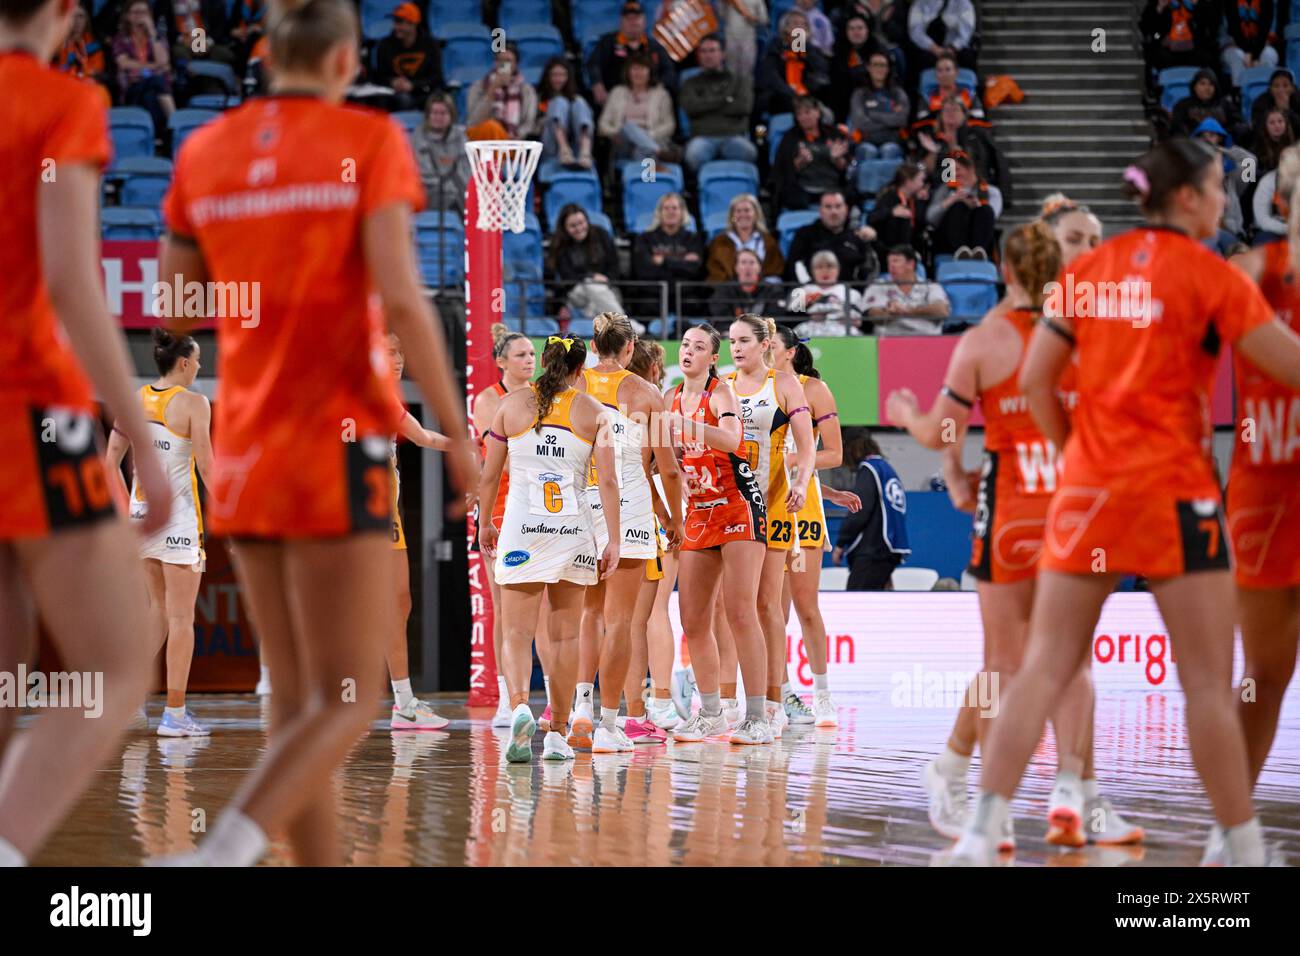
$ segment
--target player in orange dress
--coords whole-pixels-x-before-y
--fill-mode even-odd
[[[1128,192],[1139,201],[1147,223],[1074,260],[1048,292],[1043,320],[1030,342],[1020,377],[1021,388],[1045,438],[1064,450],[1063,474],[1048,513],[1026,656],[986,743],[980,798],[950,861],[960,865],[991,865],[1012,797],[1051,710],[1088,656],[1101,607],[1123,573],[1144,575],[1149,582],[1176,652],[1193,757],[1223,831],[1222,863],[1262,866],[1267,855],[1251,802],[1247,756],[1232,689],[1233,593],[1211,446],[1210,395],[1222,346],[1233,345],[1271,376],[1300,385],[1300,338],[1277,319],[1256,286],[1236,267],[1225,263],[1199,242],[1216,232],[1225,203],[1219,153],[1196,141],[1173,139],[1154,147],[1124,173]],[[1073,353],[1077,365],[1078,405],[1069,416],[1057,393]]]
[[[269,834],[284,830],[300,864],[339,863],[330,775],[374,717],[380,699],[385,641],[397,626],[390,537],[393,513],[388,444],[402,414],[384,342],[384,320],[402,342],[408,367],[438,420],[450,435],[467,435],[462,402],[431,308],[421,293],[411,242],[411,214],[424,200],[414,161],[400,128],[387,116],[341,104],[357,69],[359,33],[355,8],[341,0],[288,0],[269,15],[274,95],[248,102],[193,134],[181,149],[164,209],[167,226],[159,271],[165,280],[239,287],[253,314],[218,316],[220,378],[214,432],[214,476],[208,499],[211,531],[232,538],[234,560],[272,681],[269,749],[200,846],[195,863],[249,866],[262,855]],[[472,485],[479,462],[468,439],[453,441],[447,451],[451,484],[460,493]],[[383,313],[367,308],[372,287],[382,301]]]
[[[696,742],[730,732],[720,701],[718,648],[712,634],[711,619],[721,582],[723,604],[735,639],[741,675],[754,703],[737,729],[754,743],[773,742],[764,713],[762,689],[766,687],[766,647],[755,600],[766,549],[766,505],[761,487],[744,453],[739,403],[729,384],[717,378],[715,368],[721,337],[710,325],[687,329],[679,349],[679,365],[685,380],[670,393],[669,425],[680,448],[687,507],[679,566],[679,607],[702,707],[672,734],[677,742]]]
[[[0,0],[0,291],[0,574],[0,672],[12,675],[33,657],[38,616],[67,670],[85,678],[83,699],[52,701],[26,729],[21,747],[5,748],[19,707],[0,707],[0,867],[24,865],[36,853],[107,758],[147,691],[152,651],[138,542],[115,507],[103,463],[92,383],[123,432],[141,449],[136,463],[143,493],[158,504],[141,524],[148,535],[165,525],[170,509],[170,484],[152,448],[150,429],[134,387],[124,342],[107,311],[101,281],[98,211],[101,171],[111,156],[105,113],[94,86],[49,69],[50,58],[66,35],[75,5],[74,0]]]
[[[1041,312],[1045,286],[1059,274],[1062,250],[1052,230],[1042,221],[1016,228],[1005,242],[1003,272],[1007,296],[959,340],[951,358],[940,394],[927,414],[920,413],[915,396],[905,388],[887,397],[887,415],[925,446],[936,450],[962,447],[972,409],[978,401],[985,418],[985,456],[974,501],[959,457],[945,456],[944,465],[954,503],[975,514],[970,572],[976,579],[985,641],[984,670],[973,682],[944,753],[928,763],[921,778],[929,794],[929,814],[934,829],[953,840],[959,837],[968,812],[966,779],[971,752],[998,716],[994,704],[1020,668],[1028,635],[1037,568],[1049,505],[1058,485],[1059,455],[1032,417],[1017,381],[1029,340]],[[1091,762],[1092,692],[1087,669],[1080,668],[1053,713],[1059,771],[1049,805],[1048,844],[1081,847],[1091,838],[1100,843],[1127,843],[1142,840],[1142,829],[1128,825],[1098,792]],[[1062,401],[1070,408],[1078,398],[1072,370],[1067,369],[1058,385]],[[999,840],[1000,851],[1014,850],[1014,833],[1009,816]]]
[[[1253,682],[1253,693],[1243,692],[1238,710],[1245,731],[1252,786],[1257,780],[1274,739],[1283,696],[1295,670],[1300,628],[1300,438],[1300,391],[1275,381],[1238,350],[1234,351],[1238,433],[1226,493],[1228,528],[1234,554],[1239,622],[1245,655],[1244,676]],[[1284,151],[1278,169],[1277,195],[1290,223],[1290,239],[1257,247],[1231,260],[1259,284],[1265,298],[1292,330],[1300,333],[1300,296],[1296,289],[1296,265],[1300,258],[1300,147],[1293,146]]]

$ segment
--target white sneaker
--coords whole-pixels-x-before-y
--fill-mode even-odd
[[[596,727],[592,740],[591,750],[593,754],[629,753],[635,749],[634,745],[621,729],[608,730],[603,725]]]
[[[999,853],[1009,854],[1014,853],[1015,849],[1014,819],[1009,813],[1003,823],[997,847]]]
[[[1145,836],[1143,828],[1127,821],[1113,807],[1106,797],[1098,797],[1085,802],[1085,828],[1087,840],[1098,845],[1121,845],[1141,842]]]
[[[1216,822],[1209,832],[1200,867],[1220,867],[1225,865],[1226,851],[1226,843],[1223,828]]]
[[[512,726],[513,713],[506,697],[499,697],[498,706],[496,711],[492,718],[490,726],[494,728],[508,728]]]
[[[960,840],[968,812],[967,782],[965,778],[953,779],[946,776],[939,769],[937,760],[930,760],[922,771],[921,779],[928,795],[928,813],[929,819],[936,832],[949,839]]]
[[[568,744],[564,737],[556,732],[552,731],[545,734],[542,757],[543,761],[563,761],[575,759],[574,751]]]
[[[773,743],[773,736],[766,721],[749,718],[745,718],[731,733],[729,740],[731,744],[746,745],[760,745]]]
[[[440,730],[449,726],[450,720],[435,713],[429,705],[418,699],[411,699],[405,708],[400,708],[394,702],[390,724],[390,731],[415,731]]]
[[[580,749],[591,749],[593,745],[593,730],[594,726],[593,711],[590,704],[580,704],[573,710],[570,720],[567,741],[570,746]]]
[[[683,722],[671,699],[665,699],[651,698],[646,708],[648,719],[659,728],[668,731],[680,726]]]
[[[816,728],[833,728],[838,727],[837,712],[829,691],[819,691],[814,694],[813,713]]]
[[[691,672],[685,668],[673,672],[670,684],[672,700],[679,715],[683,720],[687,720],[691,717],[692,701],[696,691],[696,683]]]
[[[800,726],[813,725],[816,719],[813,710],[797,695],[792,691],[786,695],[783,703],[783,709],[788,725]]]
[[[780,739],[784,728],[790,724],[782,704],[775,702],[765,701],[765,717],[773,740]]]
[[[944,865],[951,867],[991,867],[997,865],[997,846],[995,841],[979,832],[967,831],[961,835]]]
[[[506,760],[511,763],[530,763],[532,758],[532,738],[536,730],[536,724],[528,705],[521,703],[512,711],[511,734],[511,742],[506,749]]]
[[[723,718],[725,719],[729,727],[734,727],[741,722],[744,716],[743,708],[739,704],[737,698],[723,698],[721,701]]]
[[[1072,775],[1058,775],[1049,800],[1049,829],[1045,841],[1051,845],[1078,848],[1085,846],[1087,842],[1083,829],[1084,796],[1080,779]]]
[[[263,672],[260,677],[255,689],[255,695],[260,696],[269,696],[272,692],[272,687],[269,673]]]
[[[729,727],[722,714],[709,717],[700,712],[695,714],[681,726],[673,730],[673,739],[677,742],[688,743],[701,742],[709,737],[721,736],[728,733]]]

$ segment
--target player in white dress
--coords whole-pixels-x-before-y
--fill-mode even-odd
[[[533,389],[522,389],[505,396],[490,426],[478,500],[494,502],[508,455],[510,485],[499,534],[490,522],[480,523],[479,540],[482,553],[495,562],[494,573],[502,594],[503,668],[513,710],[511,738],[505,757],[511,762],[529,762],[536,724],[528,704],[533,642],[543,591],[549,604],[552,669],[550,685],[551,726],[544,739],[543,759],[572,759],[573,751],[565,740],[577,669],[577,638],[584,588],[611,574],[619,562],[620,510],[615,451],[598,402],[573,387],[582,374],[587,351],[580,339],[550,336],[542,355],[543,373]],[[608,543],[599,553],[585,486],[593,456],[596,462]]]
[[[143,541],[142,550],[150,598],[150,618],[156,650],[166,644],[167,701],[157,734],[168,737],[205,736],[210,732],[186,710],[185,697],[194,648],[194,606],[204,567],[203,524],[196,472],[207,480],[212,462],[210,431],[211,408],[207,397],[189,390],[201,366],[199,345],[193,338],[154,329],[154,357],[160,378],[139,390],[146,417],[153,431],[153,448],[167,475],[172,497],[170,517],[164,527]],[[123,484],[121,464],[130,443],[115,426],[105,451],[110,480]],[[143,521],[150,507],[134,477],[130,497],[130,519],[135,524]],[[148,727],[142,708],[135,725]]]
[[[600,635],[598,665],[594,647],[580,648],[580,669],[569,744],[599,753],[629,752],[636,742],[665,744],[667,737],[635,721],[629,730],[618,726],[619,699],[626,680],[631,655],[632,623],[647,561],[655,560],[659,551],[650,472],[651,455],[668,494],[669,510],[667,532],[675,547],[681,536],[682,510],[679,468],[673,451],[653,425],[661,420],[665,409],[662,396],[654,386],[627,369],[637,341],[635,330],[626,314],[609,312],[593,319],[593,344],[600,360],[577,385],[600,403],[614,441],[621,527],[620,565],[609,581],[587,589],[580,642]],[[596,520],[597,548],[605,547],[598,477],[595,471],[587,479],[587,496]],[[598,670],[602,692],[600,724],[595,726],[593,709],[594,679]]]

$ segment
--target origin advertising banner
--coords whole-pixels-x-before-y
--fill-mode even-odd
[[[899,707],[954,706],[982,664],[983,631],[975,592],[826,592],[820,593],[820,607],[828,634],[828,674],[831,690],[882,694]],[[1109,692],[1162,692],[1178,690],[1176,659],[1153,596],[1144,592],[1120,592],[1109,596],[1093,636],[1091,654],[1093,679],[1099,695]],[[787,659],[794,689],[810,693],[813,681],[794,614],[787,629]],[[689,650],[685,648],[678,613],[678,593],[673,592],[669,611],[676,640],[675,667],[689,661]],[[1241,674],[1241,655],[1237,641],[1234,674]]]

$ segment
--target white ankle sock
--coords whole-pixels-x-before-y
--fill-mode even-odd
[[[499,699],[499,706],[509,706],[509,692],[506,680],[503,675],[498,675],[497,679],[497,683]]]
[[[1265,862],[1265,853],[1261,828],[1257,817],[1253,817],[1245,823],[1224,830],[1224,838],[1232,856],[1234,864],[1238,866],[1263,866]]]
[[[987,792],[981,792],[966,828],[968,832],[979,833],[993,839],[999,838],[1005,823],[1009,816],[1009,802],[998,794]]]
[[[578,683],[576,686],[576,706],[591,709],[593,705],[594,687],[594,683]]]
[[[815,692],[824,692],[829,690],[828,679],[828,675],[824,673],[820,674],[813,673],[812,677]]]
[[[266,835],[254,821],[238,810],[229,809],[222,813],[207,840],[201,845],[199,855],[208,866],[245,867],[254,865],[264,853],[267,845]]]
[[[957,753],[949,746],[945,746],[944,750],[936,759],[936,766],[940,773],[947,778],[957,780],[964,780],[968,773],[971,757]]]
[[[1100,794],[1098,782],[1095,778],[1085,778],[1082,782],[1083,790],[1086,800],[1093,801],[1100,798]]]
[[[390,681],[397,704],[400,709],[405,708],[414,698],[411,686],[410,678],[399,681]]]
[[[270,682],[270,668],[266,665],[260,665],[260,672],[259,676],[261,681]]]
[[[0,868],[23,867],[27,866],[27,860],[15,846],[2,837],[0,837]]]
[[[780,691],[782,702],[792,693],[790,681],[788,679],[782,683],[780,687]]]
[[[601,726],[610,731],[616,730],[617,725],[616,721],[618,714],[618,708],[609,708],[601,706]]]

